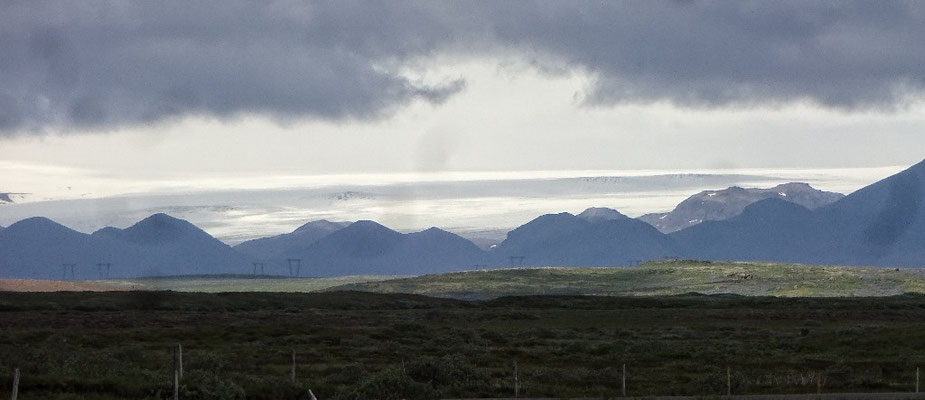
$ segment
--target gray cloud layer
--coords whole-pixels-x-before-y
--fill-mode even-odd
[[[586,100],[597,105],[665,100],[692,107],[734,106],[810,100],[833,108],[894,108],[920,96],[925,88],[925,53],[920,42],[925,35],[925,5],[920,2],[695,1],[547,2],[306,2],[296,1],[248,2],[227,0],[212,2],[12,2],[0,3],[0,134],[18,131],[40,132],[50,128],[107,128],[198,114],[229,117],[245,113],[267,114],[282,120],[294,118],[358,119],[379,117],[417,98],[438,104],[465,87],[461,80],[426,86],[398,75],[394,67],[436,55],[491,57],[507,51],[554,70],[585,69],[597,78]]]

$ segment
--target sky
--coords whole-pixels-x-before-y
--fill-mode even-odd
[[[309,188],[324,180],[345,186],[361,180],[429,179],[476,172],[495,174],[538,171],[575,177],[582,171],[710,171],[845,169],[907,166],[922,160],[925,147],[925,47],[925,4],[912,1],[664,1],[520,1],[500,2],[410,1],[124,2],[8,1],[0,3],[0,192],[30,193],[22,201],[74,199],[241,188]]]

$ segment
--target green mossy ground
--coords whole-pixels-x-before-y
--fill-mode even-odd
[[[598,295],[621,296],[659,296],[689,293],[716,294],[733,294],[753,296],[812,297],[889,296],[911,293],[925,293],[925,271],[913,269],[805,266],[789,264],[681,261],[648,262],[637,267],[619,268],[532,268],[474,271],[358,283],[335,287],[334,290],[357,290],[384,293],[411,293],[431,296],[480,299],[511,295]]]
[[[737,393],[814,393],[821,378],[825,392],[911,391],[916,367],[925,365],[925,295],[866,298],[785,298],[691,295],[643,297],[570,296],[502,297],[487,302],[354,292],[311,293],[226,293],[117,292],[113,293],[0,293],[0,393],[8,393],[13,367],[22,368],[20,399],[118,399],[169,398],[173,345],[183,343],[185,372],[181,399],[304,399],[309,388],[321,399],[496,397],[512,395],[512,361],[519,362],[523,396],[549,397],[618,396],[621,365],[627,363],[629,395],[716,395],[724,393],[727,366],[733,370],[733,390]],[[298,380],[289,383],[290,353],[297,350]]]

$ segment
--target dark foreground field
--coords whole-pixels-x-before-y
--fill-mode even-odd
[[[212,294],[153,292],[113,293],[0,293],[0,396],[9,396],[13,369],[21,368],[20,399],[116,399],[169,398],[172,394],[172,346],[183,343],[185,373],[181,389],[182,399],[303,399],[310,389],[321,399],[424,399],[444,397],[512,397],[514,360],[519,364],[522,397],[617,397],[620,393],[622,363],[627,365],[628,395],[718,395],[726,393],[727,367],[731,369],[732,391],[739,394],[788,393],[903,391],[914,391],[916,366],[925,366],[925,296],[917,295],[877,298],[765,298],[722,296],[692,296],[633,298],[601,297],[521,297],[472,302],[411,296],[347,292],[306,294],[256,293]],[[290,383],[291,350],[297,351],[297,383]]]

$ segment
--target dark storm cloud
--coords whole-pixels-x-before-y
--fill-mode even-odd
[[[508,9],[494,12],[497,20],[507,20],[511,23],[496,22],[495,34],[499,40],[592,72],[598,77],[588,97],[589,102],[605,104],[667,100],[686,106],[736,106],[809,100],[825,106],[844,109],[863,108],[893,108],[920,94],[925,84],[925,53],[920,43],[925,34],[925,8],[922,3],[888,1],[876,2],[848,1],[816,2],[802,1],[633,1],[614,3],[555,3],[534,7],[525,13],[514,3],[504,3]]]
[[[925,54],[919,41],[925,36],[925,7],[916,2],[629,1],[625,2],[295,2],[21,2],[0,4],[0,133],[77,127],[106,128],[191,115],[210,115],[223,118],[251,112],[278,118],[366,119],[382,116],[415,99],[439,103],[465,88],[461,79],[430,86],[410,81],[394,72],[398,67],[444,53],[464,57],[494,57],[507,53],[528,59],[549,71],[585,70],[596,78],[586,101],[599,105],[667,100],[684,106],[701,107],[777,104],[805,100],[840,109],[870,108],[891,109],[919,96],[925,88]]]
[[[421,57],[434,49],[441,37],[433,35],[441,26],[403,25],[402,18],[420,19],[425,24],[430,16],[415,17],[413,11],[370,3],[236,2],[215,2],[8,2],[0,6],[0,129],[8,132],[18,128],[39,132],[50,126],[104,128],[196,114],[230,117],[244,113],[267,114],[279,119],[313,117],[329,119],[374,118],[416,98],[438,104],[463,88],[465,82],[452,80],[432,86],[411,82],[389,69],[413,57]]]

